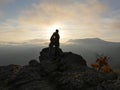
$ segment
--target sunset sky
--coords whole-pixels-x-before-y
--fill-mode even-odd
[[[0,43],[16,43],[33,42],[31,43],[38,42],[45,42],[45,40],[49,40],[50,37],[53,32],[58,28],[60,31],[61,38],[61,42],[64,42],[70,39],[75,39],[92,38],[96,38],[96,37],[100,38],[104,40],[115,42],[120,42],[120,0],[0,0]]]

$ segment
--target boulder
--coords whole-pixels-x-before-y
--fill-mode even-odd
[[[33,59],[34,60],[30,60],[29,63],[30,66],[37,66],[39,64],[37,60]]]
[[[40,53],[39,59],[40,61],[41,62],[45,60],[49,60],[49,56],[48,58],[49,54],[49,48],[46,48],[42,49],[42,51]],[[52,54],[51,53],[52,57],[52,60],[54,60],[55,52],[55,48],[54,46],[51,52]],[[62,49],[59,48],[58,51],[60,55],[60,57],[63,53]],[[57,58],[58,58],[58,57],[57,56]]]

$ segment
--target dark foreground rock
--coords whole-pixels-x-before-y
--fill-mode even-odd
[[[45,48],[40,52],[39,61],[40,59],[40,63],[36,60],[31,60],[28,65],[25,66],[15,65],[1,66],[0,69],[0,90],[120,90],[120,79],[118,79],[116,74],[114,72],[110,73],[101,73],[87,66],[86,61],[79,55],[75,54],[71,52],[63,52],[60,48],[59,50],[60,54],[61,55],[56,58],[53,57],[52,60],[49,60],[48,55],[49,48]],[[52,55],[54,56],[55,49],[53,47]]]

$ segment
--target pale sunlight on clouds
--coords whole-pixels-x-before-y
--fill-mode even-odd
[[[89,38],[93,38],[96,37],[101,38],[105,40],[116,41],[120,41],[120,36],[119,38],[120,32],[120,25],[119,18],[120,10],[118,9],[117,8],[116,12],[111,9],[115,7],[115,5],[109,5],[109,2],[101,0],[52,0],[29,0],[29,6],[27,6],[28,0],[24,1],[23,0],[19,1],[20,2],[19,4],[17,0],[1,0],[0,3],[14,3],[15,6],[19,5],[19,9],[20,11],[14,14],[14,16],[15,17],[9,18],[12,14],[8,13],[11,14],[7,17],[3,17],[5,18],[0,22],[0,41],[16,41],[16,42],[20,41],[20,42],[28,40],[38,40],[38,39],[42,40],[44,39],[49,40],[50,37],[55,30],[55,29],[59,29],[60,30],[61,40],[62,42],[66,41],[70,39]],[[0,9],[0,16],[2,16],[4,12],[4,9]],[[17,8],[16,8],[12,6],[11,9],[17,11]],[[25,5],[26,4],[25,8],[22,7],[22,3],[23,1]],[[118,3],[117,0],[116,3]],[[20,8],[21,5],[21,9]]]
[[[62,24],[58,24],[56,23],[54,24],[49,26],[49,28],[47,32],[48,32],[48,37],[52,37],[50,36],[54,33],[52,32],[55,32],[56,29],[58,29],[60,34],[60,37],[63,38],[64,38],[64,36],[68,33],[63,32],[65,31],[61,29],[65,27],[62,26]]]
[[[69,4],[63,5],[65,4],[57,2],[49,3],[49,1],[48,1],[41,3],[34,4],[32,8],[30,9],[24,10],[22,16],[21,15],[19,19],[20,19],[21,23],[23,23],[31,25],[37,25],[42,28],[48,27],[53,24],[54,27],[54,23],[57,22],[64,24],[69,27],[65,27],[67,31],[68,30],[72,28],[70,27],[72,26],[68,25],[72,23],[78,26],[76,28],[73,24],[73,31],[75,27],[75,29],[79,30],[79,32],[83,32],[83,34],[87,34],[85,33],[86,31],[89,32],[91,34],[95,33],[97,38],[97,33],[100,33],[101,25],[99,20],[102,13],[105,13],[106,9],[106,6],[102,5],[99,1],[95,0],[91,1],[93,2],[87,0],[87,2],[85,3],[78,2],[72,3],[68,1]],[[80,36],[80,34],[76,35],[79,36]],[[73,34],[76,33],[75,31]],[[83,27],[82,29],[80,28]]]

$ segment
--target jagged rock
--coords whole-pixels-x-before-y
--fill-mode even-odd
[[[46,48],[42,50],[40,54],[41,66],[45,69],[45,73],[46,71],[50,76],[51,79],[52,77],[52,81],[53,81],[57,84],[58,88],[61,88],[61,90],[67,90],[65,89],[72,90],[89,90],[89,88],[96,90],[98,84],[105,80],[113,80],[117,78],[116,75],[117,74],[111,73],[109,74],[101,73],[93,69],[88,67],[85,60],[79,55],[71,53],[72,52],[65,52],[63,53],[62,51],[62,55],[55,60],[50,62],[48,58],[48,54],[49,50],[50,49]],[[43,60],[41,60],[42,57]],[[48,64],[48,60],[49,62]]]
[[[63,52],[59,47],[59,50],[58,50],[60,54],[60,56],[55,59],[57,60],[54,60],[55,53],[55,49],[53,46],[52,54],[51,55],[53,56],[51,60],[50,60],[48,56],[49,50],[49,48],[46,48],[42,49],[42,52],[41,50],[39,58],[41,66],[45,69],[44,70],[46,73],[51,72],[57,69],[59,65],[60,64],[56,62],[58,62],[58,58],[59,60],[60,58],[63,54]]]
[[[104,81],[97,86],[97,90],[120,90],[120,79],[116,79],[118,80],[110,80]]]
[[[10,87],[6,90],[53,90],[51,86],[50,86],[48,81],[46,79],[42,78],[41,73],[44,73],[41,71],[41,67],[39,66],[34,67],[36,66],[32,67],[34,66],[24,66],[19,72],[15,79],[8,84],[8,87]]]
[[[53,55],[52,60],[49,60],[48,56],[49,48],[44,48],[40,53],[39,60],[40,58],[40,62],[39,64],[37,60],[31,60],[29,63],[29,65],[23,66],[16,65],[2,66],[0,68],[0,90],[120,90],[120,79],[117,79],[117,75],[114,72],[110,73],[103,73],[99,72],[94,69],[87,66],[86,61],[82,56],[75,54],[71,52],[64,52],[60,49],[59,48],[60,55],[56,58],[54,60],[55,48],[53,48],[52,55]]]
[[[54,70],[60,68],[68,69],[71,70],[76,69],[74,70],[81,69],[81,66],[86,66],[86,61],[79,55],[71,53],[72,52],[67,53],[63,53],[61,49],[59,49],[60,53],[61,53],[59,57],[58,56],[56,60],[53,59],[52,61],[48,59],[49,48],[47,48],[43,49],[40,53],[40,61],[42,66],[46,69],[48,69],[49,72],[50,69]],[[54,49],[53,52],[54,54]]]
[[[80,70],[82,66],[85,67],[86,66],[87,67],[86,61],[79,55],[71,53],[72,52],[67,52],[69,53],[64,53],[62,57],[61,58],[60,63],[64,66],[61,66],[65,68],[63,69],[73,70],[71,71],[76,70]]]
[[[13,64],[7,66],[0,66],[0,90],[2,90],[3,88],[8,88],[6,87],[8,85],[8,83],[10,83],[11,81],[15,80],[15,78],[16,78],[19,72],[23,67],[19,65],[13,65]],[[1,89],[2,88],[2,89]]]
[[[39,64],[38,61],[33,59],[34,60],[29,61],[29,65],[32,66],[37,66]]]
[[[116,73],[112,72],[108,73],[99,73],[99,76],[100,80],[116,80],[118,77]]]
[[[49,48],[45,48],[41,50],[43,51],[40,52],[40,54],[39,58],[40,62],[45,60],[49,60],[49,56],[48,58],[49,54],[48,56],[49,52]],[[51,53],[52,59],[53,59],[55,55],[55,49],[54,46],[51,52],[52,54]],[[63,52],[59,47],[58,51],[60,54],[61,56],[63,53]]]

